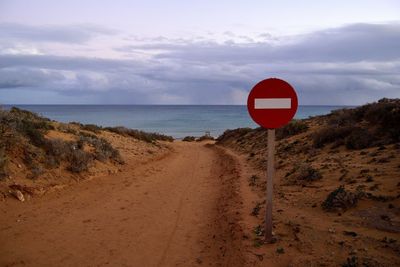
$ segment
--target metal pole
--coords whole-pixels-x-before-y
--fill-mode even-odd
[[[272,235],[272,210],[273,188],[273,179],[275,170],[274,167],[275,142],[275,129],[268,129],[268,145],[267,150],[268,148],[267,169],[267,183],[266,202],[266,206],[265,229],[265,243],[271,243],[273,238]]]

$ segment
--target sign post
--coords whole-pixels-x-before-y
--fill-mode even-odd
[[[248,111],[252,119],[263,128],[268,129],[268,138],[267,173],[266,211],[265,222],[265,242],[270,244],[273,240],[272,229],[273,229],[272,216],[273,190],[273,179],[275,171],[274,163],[275,147],[275,129],[287,124],[294,116],[297,110],[298,104],[297,94],[296,93],[291,85],[284,81],[276,78],[271,78],[262,81],[255,85],[249,94],[247,104]]]
[[[272,212],[273,190],[273,179],[275,171],[274,165],[275,143],[275,129],[268,129],[268,146],[267,165],[268,163],[267,170],[267,184],[266,205],[265,228],[265,242],[271,243],[272,239]]]

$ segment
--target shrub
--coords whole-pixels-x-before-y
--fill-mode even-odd
[[[14,107],[12,107],[8,113],[8,121],[10,122],[14,122],[17,126],[19,129],[23,131],[25,127],[28,128],[33,128],[43,130],[49,130],[54,129],[53,125],[52,125],[50,120],[46,118],[44,118],[33,112],[32,112]]]
[[[57,129],[62,132],[75,135],[77,134],[77,130],[70,125],[68,124],[61,124],[59,125],[58,125]]]
[[[223,143],[228,141],[229,140],[234,140],[244,136],[249,133],[253,132],[253,129],[249,128],[239,128],[232,130],[228,130],[224,131],[224,133],[217,138],[217,143]]]
[[[103,127],[92,124],[83,124],[85,125],[81,125],[81,127],[83,130],[90,131],[96,133],[101,133],[99,132],[103,129],[101,128]]]
[[[182,141],[191,142],[195,141],[196,138],[193,136],[187,136],[183,138]]]
[[[38,178],[38,177],[44,173],[44,171],[39,164],[38,166],[36,166],[31,169],[31,173],[29,178],[34,179]]]
[[[256,186],[259,179],[260,178],[256,175],[252,175],[249,179],[249,186]]]
[[[208,140],[214,140],[214,137],[213,137],[209,135],[204,135],[200,137],[196,140],[198,142]]]
[[[352,207],[356,206],[357,203],[361,195],[360,193],[356,194],[345,190],[344,186],[340,186],[329,194],[326,199],[322,204],[322,208],[327,211],[347,210],[348,209]]]
[[[173,137],[157,133],[148,133],[143,131],[132,129],[130,129],[120,126],[116,127],[107,127],[103,129],[105,130],[119,134],[125,136],[129,136],[134,138],[140,140],[147,142],[152,143],[158,140],[161,141],[166,141],[171,142],[174,140]]]
[[[256,205],[252,210],[251,215],[254,216],[258,216],[261,209],[262,204],[261,202],[257,202]]]
[[[89,163],[93,160],[90,154],[80,149],[76,149],[71,152],[69,161],[70,161],[69,169],[71,172],[78,173],[85,171],[87,171],[89,167]]]
[[[328,124],[331,126],[341,127],[359,125],[365,126],[362,128],[373,129],[376,131],[370,133],[376,137],[380,137],[384,143],[390,143],[400,141],[400,124],[398,123],[400,120],[400,99],[388,99],[384,98],[375,103],[368,104],[352,109],[344,109],[332,111],[328,116]]]
[[[320,148],[324,146],[325,144],[339,141],[344,142],[345,138],[354,130],[354,126],[335,127],[337,126],[329,126],[324,128],[323,128],[315,133],[314,132],[313,139],[313,146],[316,148]]]
[[[376,103],[367,105],[364,117],[366,121],[373,125],[379,125],[380,130],[388,134],[392,141],[396,142],[400,140],[400,99],[384,99],[386,98],[380,100]]]
[[[308,126],[304,121],[298,120],[292,120],[290,123],[280,128],[278,128],[276,133],[277,137],[278,140],[302,133],[308,130],[309,127]]]
[[[313,168],[310,164],[306,163],[304,163],[294,167],[291,171],[287,173],[285,177],[286,183],[286,184],[291,185],[304,185],[311,182],[321,179],[322,177],[321,173],[317,170]]]
[[[43,150],[32,145],[28,144],[24,149],[24,161],[25,165],[32,168],[38,165],[45,157]]]
[[[46,167],[51,168],[55,168],[60,166],[60,162],[55,156],[51,155],[47,155],[45,161],[45,163]]]
[[[340,109],[336,110],[333,110],[328,116],[328,124],[332,126],[336,126],[338,127],[351,125],[355,123],[356,122],[361,121],[362,117],[363,116],[358,113],[357,113],[355,109]]]
[[[118,163],[123,164],[124,162],[118,150],[113,147],[108,141],[102,138],[98,138],[97,136],[80,136],[80,138],[77,144],[77,148],[81,149],[83,148],[85,143],[86,143],[94,147],[95,151],[95,159],[96,159],[103,162],[109,159],[113,160]]]
[[[74,147],[74,142],[67,142],[61,139],[56,138],[58,139],[52,139],[46,140],[45,150],[48,156],[53,156],[57,161],[60,160],[66,159],[73,149]]]
[[[123,163],[123,161],[119,151],[112,147],[112,146],[107,140],[100,138],[102,139],[97,139],[97,140],[94,145],[95,147],[95,158],[101,161],[106,161],[104,160],[110,159],[115,161],[119,163]]]
[[[361,149],[370,147],[374,144],[375,138],[367,129],[355,128],[346,138],[345,142],[346,148],[351,149]]]
[[[342,264],[342,267],[357,267],[359,266],[358,259],[356,256],[352,256],[347,258],[345,263]]]
[[[4,147],[0,147],[0,180],[5,178],[6,176],[7,178],[8,173],[6,167],[7,169],[7,159]]]

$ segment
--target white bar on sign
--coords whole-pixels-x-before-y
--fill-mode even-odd
[[[291,98],[255,98],[255,102],[254,105],[255,109],[290,109],[291,107]]]

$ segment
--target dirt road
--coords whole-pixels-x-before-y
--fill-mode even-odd
[[[202,143],[175,142],[173,146],[174,152],[162,159],[139,166],[131,165],[128,158],[127,163],[119,173],[82,182],[70,188],[22,203],[10,200],[0,204],[0,266],[200,266],[237,266],[241,263],[240,238],[236,238],[232,233],[238,230],[234,222],[235,214],[229,214],[232,209],[227,207],[240,202],[236,199],[234,183],[224,183],[238,174],[234,162],[230,162],[221,152]]]

